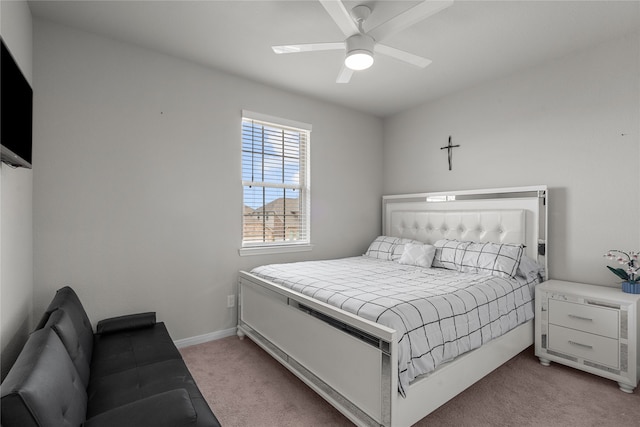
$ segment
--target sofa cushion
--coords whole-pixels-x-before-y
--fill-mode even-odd
[[[87,419],[93,417],[101,413],[122,405],[174,389],[184,389],[193,397],[198,397],[200,393],[186,366],[182,360],[175,359],[142,366],[92,379],[88,389]]]
[[[99,321],[96,327],[96,334],[104,334],[117,333],[129,330],[152,327],[157,323],[155,312],[146,312],[144,313],[130,314],[106,319]]]
[[[116,334],[103,334],[95,336],[93,354],[91,365],[91,377],[97,377],[113,374],[137,367],[162,361],[182,358],[167,330],[163,322],[159,322],[151,327],[124,331]]]
[[[82,348],[83,354],[86,356],[87,360],[91,360],[93,348],[93,331],[91,323],[75,291],[69,285],[57,290],[56,294],[43,315],[36,329],[40,329],[48,323],[49,319],[54,312],[59,309],[63,310],[69,316],[78,337],[78,343]]]
[[[45,324],[45,328],[50,328],[54,330],[64,345],[85,387],[89,385],[90,369],[90,359],[87,355],[86,349],[81,344],[80,340],[70,316],[63,309],[56,309],[49,317],[49,321]]]
[[[77,427],[85,420],[87,397],[84,386],[62,342],[53,330],[46,328],[32,333],[15,363],[0,387],[1,403],[1,424],[5,427],[28,427],[32,426],[45,427]]]
[[[177,389],[155,395],[123,405],[89,419],[82,427],[138,427],[146,425],[151,425],[155,427],[171,427],[196,426],[198,415],[188,394],[184,389]],[[216,419],[215,424],[207,424],[219,426]]]
[[[91,419],[98,418],[131,403],[150,398],[158,394],[177,389],[183,390],[188,394],[197,414],[197,421],[196,426],[220,426],[219,422],[201,393],[182,359],[174,359],[155,363],[100,377],[92,376],[88,391],[87,418]]]

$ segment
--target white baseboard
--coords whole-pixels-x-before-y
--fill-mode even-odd
[[[237,329],[238,328],[234,327],[229,329],[218,331],[213,332],[201,335],[173,341],[177,348],[182,348],[224,338],[231,336],[236,335]]]

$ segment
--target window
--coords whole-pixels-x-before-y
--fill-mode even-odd
[[[242,249],[295,250],[309,249],[310,241],[309,219],[310,215],[309,180],[309,145],[311,125],[277,118],[243,110],[242,127],[242,172],[243,194],[243,220]]]

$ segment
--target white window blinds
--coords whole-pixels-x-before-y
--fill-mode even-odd
[[[242,129],[242,170],[243,192],[243,230],[242,247],[296,245],[310,243],[309,218],[310,214],[309,179],[309,145],[311,126],[306,124],[268,116],[243,110]]]

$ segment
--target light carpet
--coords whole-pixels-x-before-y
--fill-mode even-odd
[[[618,390],[616,382],[554,363],[549,367],[543,367],[535,356],[532,346],[420,421],[414,426],[600,426],[640,426],[640,395],[637,390],[631,395]],[[349,426],[353,424],[249,339],[239,340],[236,336],[180,349],[185,361],[214,412],[224,427]]]

